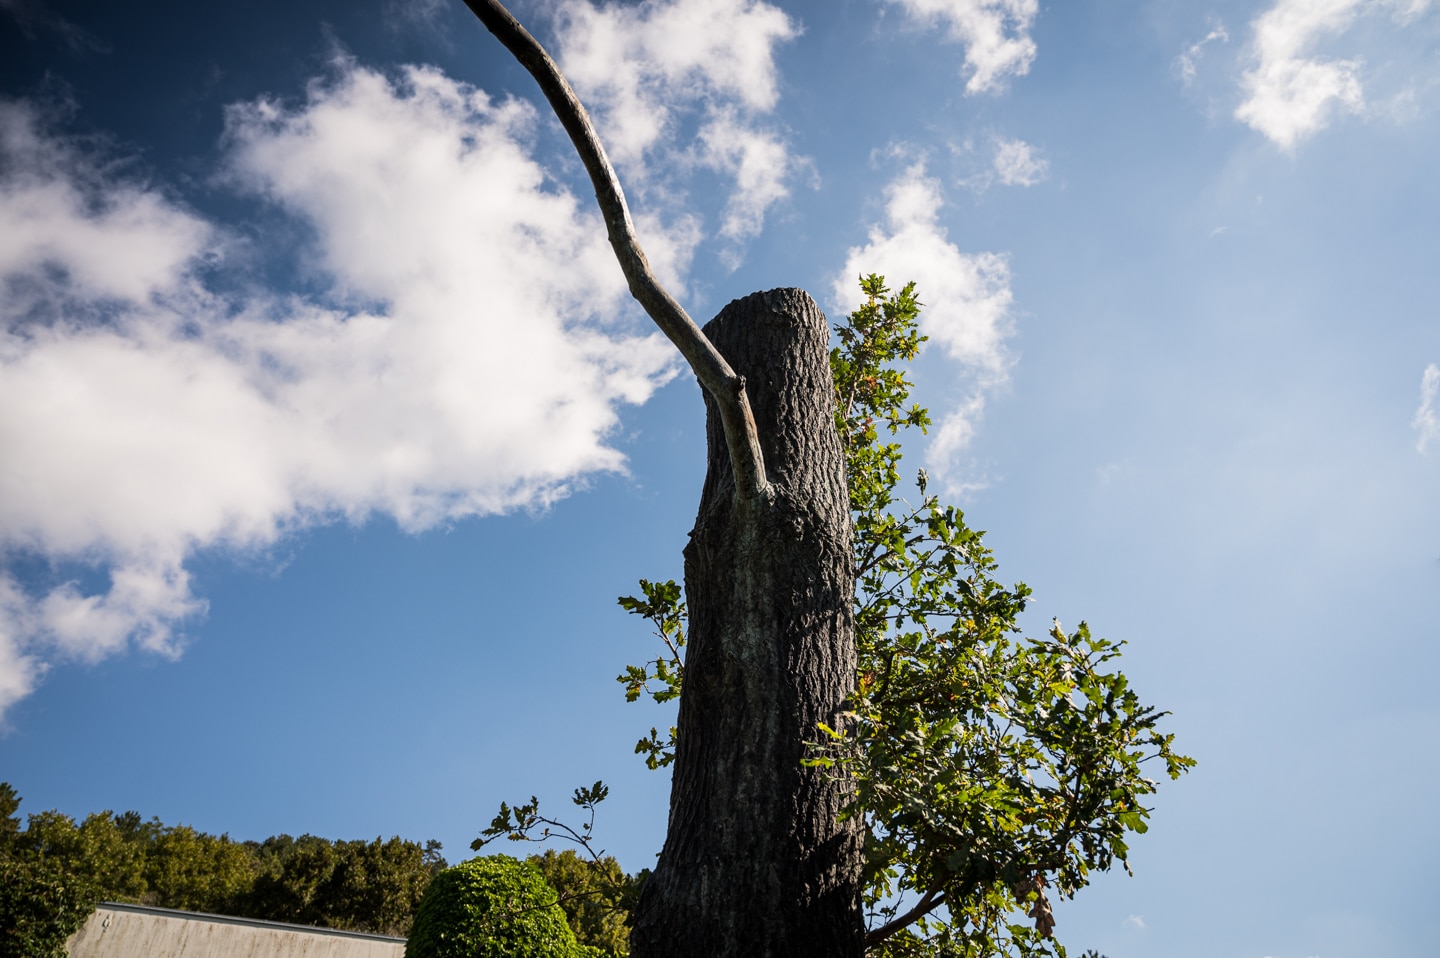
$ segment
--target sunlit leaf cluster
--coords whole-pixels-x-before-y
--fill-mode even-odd
[[[1048,890],[1071,897],[1093,872],[1126,862],[1128,832],[1144,832],[1155,784],[1141,768],[1152,760],[1175,778],[1193,762],[1173,751],[1170,737],[1156,728],[1163,713],[1143,704],[1114,664],[1120,645],[1092,636],[1084,622],[1068,634],[1056,620],[1044,638],[1024,637],[1018,623],[1030,590],[997,580],[995,558],[960,510],[927,493],[927,476],[919,472],[916,503],[900,497],[900,432],[928,425],[926,411],[908,403],[911,386],[899,366],[918,350],[918,303],[912,283],[892,295],[879,276],[860,281],[867,301],[839,327],[832,362],[837,399],[836,421],[846,453],[856,541],[857,688],[844,728],[826,729],[816,761],[845,769],[856,778],[854,811],[867,826],[866,893],[873,953],[982,955],[1056,952]]]

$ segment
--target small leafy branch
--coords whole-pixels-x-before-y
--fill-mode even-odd
[[[617,600],[624,610],[648,619],[666,652],[640,666],[629,665],[616,680],[625,686],[626,702],[634,702],[643,694],[649,694],[657,704],[677,699],[681,693],[684,672],[682,651],[685,646],[686,607],[681,597],[681,588],[672,580],[657,584],[641,578],[639,584],[644,597],[625,596]],[[661,739],[653,726],[648,736],[639,739],[634,753],[644,755],[647,766],[653,770],[670,764],[673,760],[677,729],[671,726],[666,739]]]
[[[503,837],[511,841],[541,843],[553,838],[569,841],[579,846],[596,862],[604,855],[603,849],[597,852],[593,847],[593,830],[596,808],[609,794],[609,787],[597,780],[592,787],[575,789],[572,799],[574,804],[589,813],[585,822],[577,828],[558,820],[542,816],[539,812],[538,799],[533,795],[528,803],[513,807],[503,802],[491,823],[470,846],[472,851],[478,851],[491,842]]]

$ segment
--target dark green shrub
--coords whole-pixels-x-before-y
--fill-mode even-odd
[[[0,958],[64,958],[66,940],[82,926],[95,908],[88,888],[83,881],[41,860],[16,860],[0,857]]]
[[[557,902],[559,896],[534,865],[503,855],[474,858],[438,874],[430,884],[420,904],[407,944],[405,958],[580,958],[592,952],[579,946]]]

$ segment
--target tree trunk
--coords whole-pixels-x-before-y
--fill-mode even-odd
[[[860,900],[861,843],[857,823],[837,821],[849,789],[824,770],[801,766],[820,721],[833,725],[854,680],[852,531],[842,449],[834,425],[828,323],[812,299],[800,289],[779,289],[735,300],[704,328],[705,334],[746,382],[773,496],[740,499],[715,403],[707,393],[708,469],[695,528],[684,554],[689,634],[667,838],[655,872],[642,893],[631,944],[635,958],[763,958],[858,958],[864,951]]]

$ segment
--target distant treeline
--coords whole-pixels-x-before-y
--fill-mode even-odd
[[[24,828],[17,814],[21,799],[9,783],[0,783],[0,860],[75,881],[91,900],[110,900],[398,936],[407,935],[418,904],[432,876],[447,867],[437,840],[422,844],[398,838],[348,841],[278,834],[261,842],[232,840],[226,835],[214,836],[183,825],[167,826],[154,817],[146,822],[138,812],[97,812],[79,821],[54,810],[30,814]]]
[[[97,812],[80,821],[54,810],[30,814],[23,826],[18,814],[21,798],[9,783],[0,783],[0,958],[64,955],[63,943],[100,901],[115,901],[405,937],[430,880],[447,866],[438,841],[414,842],[398,838],[349,841],[279,834],[260,842],[235,840],[143,818],[138,812]],[[629,911],[642,876],[627,876],[613,857],[587,862],[571,851],[549,851],[528,858],[550,885],[578,941],[603,955],[618,958],[628,953]]]

